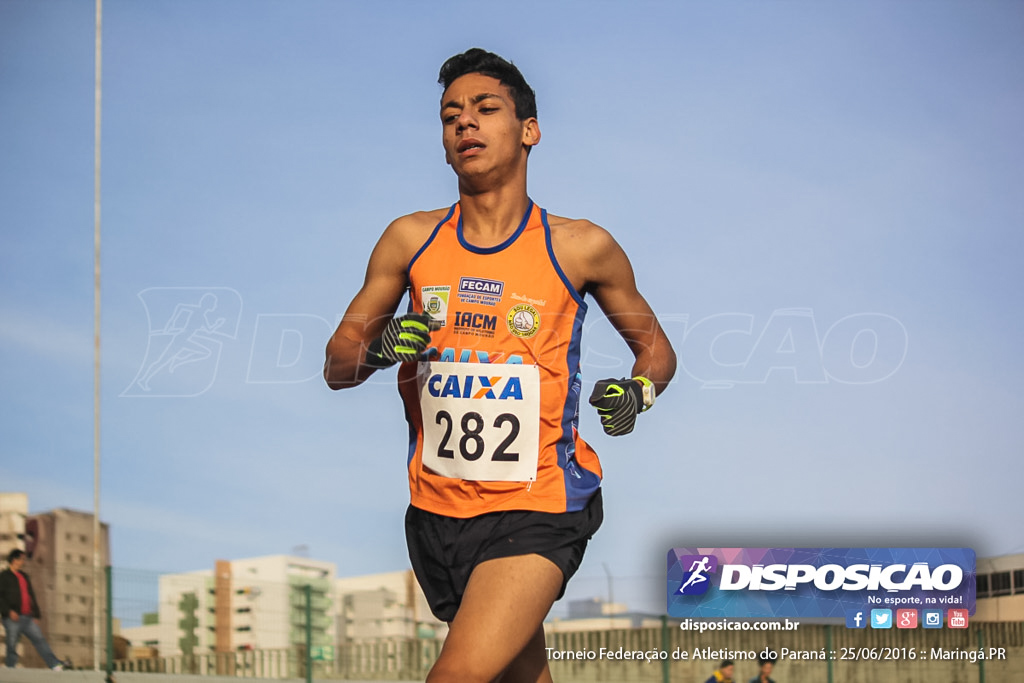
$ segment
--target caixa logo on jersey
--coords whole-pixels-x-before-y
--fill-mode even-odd
[[[523,387],[519,377],[494,377],[483,375],[472,375],[442,374],[438,373],[431,375],[427,380],[426,385],[427,393],[436,398],[459,398],[509,400],[523,400]]]
[[[896,607],[926,609],[960,608],[975,612],[975,552],[968,548],[675,548],[668,552],[667,593],[669,614],[674,617],[845,617],[847,610]]]

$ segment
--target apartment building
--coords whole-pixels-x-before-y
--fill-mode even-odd
[[[156,648],[159,655],[168,656],[249,650],[291,649],[306,644],[307,586],[313,647],[325,647],[335,644],[335,605],[332,582],[337,567],[332,563],[292,556],[278,555],[230,561],[218,561],[213,569],[161,576],[158,583],[159,605],[156,619],[149,618],[143,626],[123,629],[122,634],[136,647],[142,645]]]
[[[1024,621],[1024,553],[988,558],[978,558],[977,563],[977,611],[973,619],[977,621]]]
[[[5,557],[15,547],[26,550],[27,560],[23,570],[31,577],[34,591],[42,614],[40,626],[56,655],[78,667],[93,667],[95,622],[98,614],[101,639],[105,633],[105,576],[102,571],[96,577],[94,569],[93,514],[64,508],[28,515],[28,495],[21,493],[0,493],[0,549]],[[43,663],[34,649],[23,639],[20,644],[21,664],[27,667],[42,667]],[[110,562],[109,525],[100,524],[100,565],[105,568]],[[94,591],[98,586],[98,600]]]
[[[334,584],[339,605],[337,631],[339,644],[369,641],[384,638],[441,638],[447,633],[447,624],[434,617],[412,570],[337,579]]]

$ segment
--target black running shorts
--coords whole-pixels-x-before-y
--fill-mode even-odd
[[[491,559],[530,554],[537,554],[553,562],[562,572],[563,580],[559,598],[564,594],[566,585],[581,563],[588,541],[601,525],[603,516],[601,492],[598,488],[583,510],[577,512],[553,513],[530,511],[506,511],[490,513],[470,518],[453,518],[429,512],[410,506],[407,511],[405,521],[408,548],[412,567],[434,615],[442,621],[451,622],[455,617],[471,573],[478,564]]]

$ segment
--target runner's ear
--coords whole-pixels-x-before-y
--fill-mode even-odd
[[[541,133],[538,122],[536,118],[530,118],[523,122],[523,145],[530,147],[539,144],[541,137]]]

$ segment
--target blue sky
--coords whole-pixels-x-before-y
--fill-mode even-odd
[[[629,438],[609,439],[588,410],[581,427],[604,463],[606,518],[568,596],[605,595],[610,572],[616,599],[650,610],[662,609],[665,551],[674,546],[969,545],[985,556],[1024,551],[1019,501],[1024,375],[1021,361],[1024,149],[1024,7],[1013,2],[853,3],[581,3],[131,2],[104,2],[102,517],[112,525],[114,565],[162,572],[210,568],[216,559],[287,553],[300,544],[347,575],[404,569],[405,427],[391,372],[356,390],[332,394],[319,379],[323,345],[362,279],[367,255],[386,224],[400,214],[452,204],[457,186],[441,152],[436,73],[445,57],[478,45],[515,60],[537,92],[543,141],[530,160],[530,196],[556,214],[589,218],[609,229],[632,257],[639,284],[680,352],[677,379]],[[0,489],[28,492],[32,510],[92,507],[93,5],[79,2],[0,1]],[[204,293],[216,297],[204,344],[173,376],[159,363],[175,306],[201,306]],[[586,383],[628,372],[629,354],[593,306],[583,363]],[[154,368],[148,391],[137,382]]]

